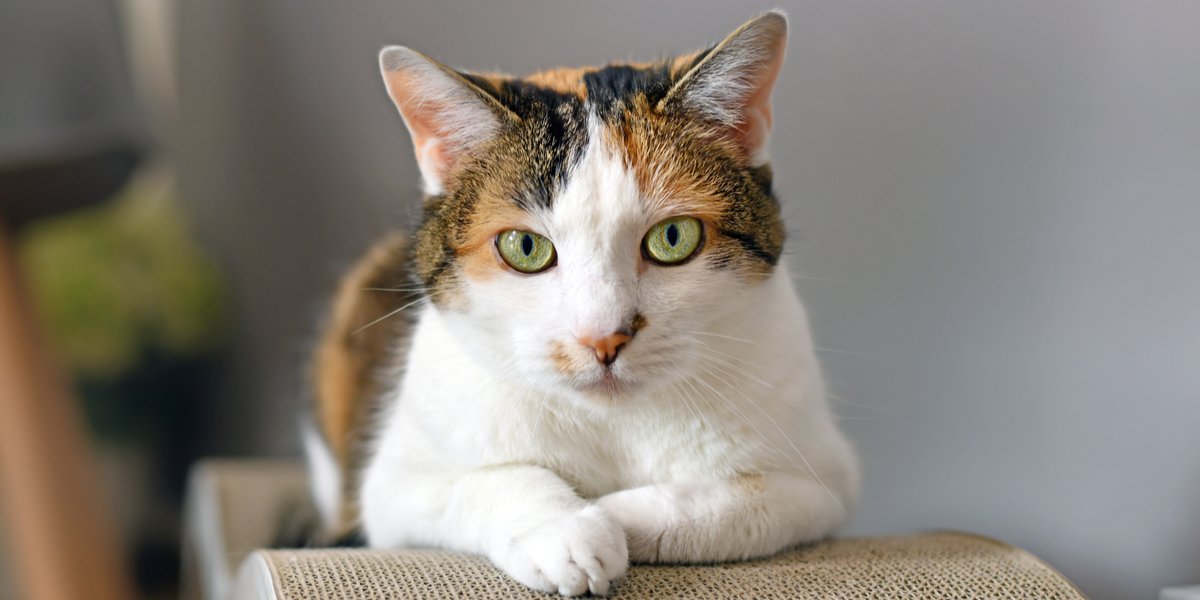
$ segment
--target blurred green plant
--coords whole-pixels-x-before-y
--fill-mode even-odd
[[[99,206],[31,224],[19,239],[23,272],[39,316],[62,363],[71,373],[75,392],[110,483],[114,483],[115,504],[125,511],[125,535],[132,541],[138,578],[144,585],[170,585],[179,541],[173,534],[188,469],[197,457],[207,452],[215,422],[211,406],[226,343],[230,336],[228,295],[221,274],[191,237],[174,194],[169,171],[161,165],[140,171],[112,200]]]
[[[204,358],[218,348],[226,337],[226,292],[217,269],[189,238],[183,217],[173,197],[169,181],[163,174],[135,177],[110,203],[32,225],[22,240],[22,258],[32,294],[58,353],[75,376],[91,382],[116,382],[134,372],[147,354],[185,361]]]

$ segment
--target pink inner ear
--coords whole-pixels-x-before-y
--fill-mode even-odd
[[[409,68],[385,73],[388,92],[402,116],[413,140],[415,154],[421,171],[427,182],[439,186],[452,164],[451,155],[445,147],[440,120],[446,118],[446,102],[431,98],[422,98],[419,92],[422,87],[419,77],[415,76]]]
[[[734,134],[740,144],[751,158],[753,162],[757,163],[764,157],[772,121],[769,97],[759,106],[748,106],[744,114],[742,124],[737,127]]]
[[[446,152],[442,141],[436,137],[421,137],[414,135],[414,147],[419,167],[425,177],[430,178],[435,178],[440,182],[453,165],[450,161],[451,154]]]
[[[741,124],[736,129],[734,134],[755,165],[766,161],[766,146],[772,124],[771,93],[782,69],[786,38],[781,36],[772,41],[767,54],[769,58],[765,60],[760,71],[756,74],[754,83],[749,94],[743,101]]]
[[[410,49],[398,46],[385,49],[380,56],[382,70],[389,95],[400,112],[411,135],[426,194],[436,195],[441,193],[446,178],[465,155],[496,134],[505,109],[454,71]]]

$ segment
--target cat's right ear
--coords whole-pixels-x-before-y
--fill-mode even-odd
[[[492,96],[452,69],[418,52],[402,46],[390,46],[381,51],[380,64],[387,91],[400,113],[411,135],[426,194],[435,195],[442,193],[446,176],[465,156],[495,135],[510,121],[519,121],[519,117]]]

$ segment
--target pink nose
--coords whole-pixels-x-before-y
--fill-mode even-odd
[[[615,332],[606,336],[599,338],[594,338],[590,336],[581,336],[578,341],[582,344],[594,350],[596,358],[599,362],[607,366],[612,364],[615,361],[620,350],[632,337],[621,332]]]

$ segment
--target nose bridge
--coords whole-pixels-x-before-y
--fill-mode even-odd
[[[566,312],[572,316],[573,333],[578,337],[597,339],[627,329],[637,306],[637,270],[640,253],[637,239],[642,218],[640,197],[632,177],[622,164],[598,147],[590,147],[585,161],[594,161],[576,177],[570,193],[565,193],[556,209],[557,228],[561,241],[560,265],[565,284]]]
[[[613,264],[613,257],[606,257],[584,269],[580,269],[568,283],[570,291],[569,300],[574,318],[576,336],[598,339],[614,333],[625,333],[636,307],[636,265]]]
[[[631,326],[634,311],[636,283],[629,278],[615,276],[610,272],[592,278],[579,287],[583,298],[577,308],[575,334],[579,343],[593,352],[597,361],[607,367],[615,362],[620,351],[632,338],[635,332]]]

